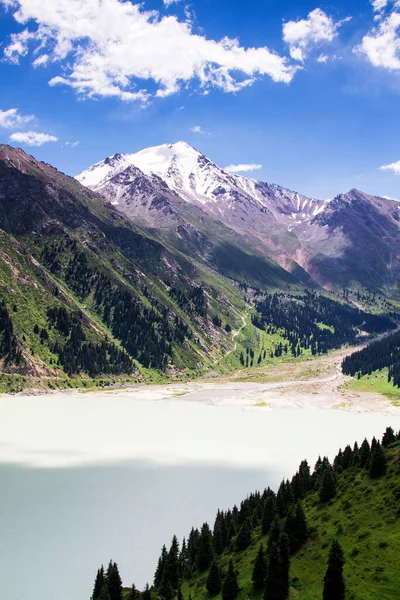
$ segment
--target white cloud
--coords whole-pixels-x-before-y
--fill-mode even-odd
[[[200,125],[196,125],[191,128],[190,131],[194,133],[205,134],[207,133],[207,131],[203,129]]]
[[[46,143],[51,142],[57,142],[58,138],[54,136],[48,134],[35,132],[33,131],[26,132],[17,132],[10,135],[10,141],[30,146],[40,146]]]
[[[386,8],[390,1],[391,0],[371,0],[371,3],[373,7],[374,11],[378,12],[382,11]]]
[[[303,62],[310,52],[312,48],[321,44],[331,42],[337,36],[339,27],[350,19],[349,17],[341,21],[336,22],[323,11],[319,7],[308,14],[306,19],[295,21],[289,21],[283,25],[283,39],[288,44],[291,57],[299,62]]]
[[[15,19],[24,29],[19,33],[12,34],[10,43],[5,47],[4,53],[7,60],[16,63],[34,47],[34,66],[61,62],[61,73],[51,79],[50,85],[69,85],[82,97],[117,97],[125,101],[137,100],[145,103],[151,95],[165,97],[178,92],[182,86],[195,83],[203,91],[213,87],[228,92],[236,92],[253,83],[257,77],[268,75],[273,81],[289,83],[299,68],[267,47],[245,48],[235,39],[224,38],[217,41],[195,33],[189,20],[182,22],[174,15],[164,16],[155,11],[146,11],[142,5],[120,0],[21,0],[0,0],[0,5],[12,7]],[[145,87],[155,85],[156,89],[150,92]]]
[[[323,54],[322,54],[317,58],[317,62],[325,64],[328,62],[328,56]]]
[[[165,6],[168,7],[175,3],[177,3],[181,1],[182,0],[163,0]]]
[[[77,147],[78,146],[80,142],[78,141],[76,141],[72,142],[68,141],[64,144],[67,146],[71,148]]]
[[[399,161],[386,165],[381,166],[380,169],[380,170],[385,171],[393,171],[396,175],[400,175],[400,159]]]
[[[224,168],[224,170],[231,173],[244,172],[249,172],[261,169],[263,165],[259,164],[232,164]]]
[[[34,115],[20,115],[18,109],[13,108],[4,111],[0,109],[0,127],[8,129],[20,128],[35,118]]]
[[[400,38],[399,34],[400,22],[400,12],[393,11],[390,15],[380,21],[378,26],[374,27],[368,34],[363,37],[361,44],[354,49],[355,52],[365,54],[369,61],[374,66],[396,71],[400,69]],[[395,6],[400,6],[397,2]]]

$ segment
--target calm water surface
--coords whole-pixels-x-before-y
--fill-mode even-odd
[[[355,414],[342,411],[308,410],[245,411],[236,406],[213,406],[179,400],[143,401],[132,395],[78,394],[38,397],[0,398],[0,600],[89,600],[96,568],[112,558],[118,562],[124,583],[142,586],[152,577],[161,546],[176,533],[180,538],[205,520],[212,522],[217,508],[228,508],[252,491],[269,485],[276,488],[283,476],[291,476],[303,457],[314,463],[319,453],[332,457],[340,446],[382,433],[387,424],[400,430],[400,419],[379,414]]]

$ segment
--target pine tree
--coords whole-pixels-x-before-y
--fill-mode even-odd
[[[276,505],[275,496],[271,494],[265,499],[264,505],[261,524],[262,534],[264,535],[268,534],[272,524],[276,516]]]
[[[91,600],[99,600],[101,591],[105,583],[104,573],[104,569],[102,565],[100,569],[98,569],[95,581],[92,595]]]
[[[335,497],[336,493],[336,480],[334,472],[331,468],[327,468],[322,472],[321,483],[319,493],[320,501],[325,503]]]
[[[369,463],[370,457],[370,445],[367,439],[364,439],[363,443],[361,444],[359,456],[360,456],[359,463],[360,467],[363,468],[367,467]]]
[[[224,579],[222,590],[222,600],[235,600],[238,594],[239,590],[236,574],[233,563],[231,558],[229,562],[228,570]]]
[[[214,560],[210,568],[209,574],[207,579],[206,586],[207,590],[211,596],[219,594],[221,590],[221,577],[220,570],[216,561]]]
[[[160,558],[159,558],[157,567],[155,572],[154,579],[154,585],[157,589],[160,586],[164,575],[164,571],[167,565],[168,555],[165,545],[163,545]]]
[[[372,478],[377,478],[385,474],[386,470],[386,458],[384,452],[380,443],[378,442],[373,452],[372,453],[369,470],[369,476]]]
[[[251,543],[251,531],[250,524],[248,520],[246,520],[241,527],[237,536],[236,541],[235,548],[238,553],[246,549]]]
[[[119,572],[117,564],[114,562],[110,561],[106,574],[105,580],[110,600],[122,600],[122,581]]]
[[[301,502],[297,502],[296,507],[291,507],[288,513],[285,525],[285,531],[288,535],[290,543],[290,553],[292,554],[298,551],[306,540],[308,535],[307,526],[305,515]]]
[[[209,568],[211,564],[213,559],[212,536],[210,529],[207,523],[204,523],[202,527],[198,543],[197,554],[197,566],[200,571],[203,571]]]
[[[104,584],[101,589],[100,591],[99,600],[110,600],[110,597],[106,584]]]
[[[151,598],[151,594],[150,590],[149,585],[147,582],[144,590],[142,594],[142,600],[152,600]]]
[[[166,574],[169,582],[174,590],[178,589],[180,582],[180,574],[179,551],[179,545],[177,537],[174,534],[172,541],[170,549],[168,554]]]
[[[396,437],[392,428],[391,427],[387,427],[382,439],[382,447],[386,447],[396,441]]]
[[[323,600],[344,600],[345,596],[345,585],[343,575],[344,558],[342,548],[336,539],[332,545],[330,551],[327,570],[324,579]]]
[[[264,600],[284,600],[285,596],[285,588],[283,578],[282,568],[279,549],[279,545],[277,542],[273,542],[270,547],[267,574],[265,586]]]
[[[138,592],[136,588],[135,584],[132,584],[130,592],[129,600],[137,600],[138,594]]]
[[[252,575],[252,582],[255,589],[260,589],[264,588],[267,571],[267,566],[266,559],[262,543],[260,545],[259,550],[256,557],[254,564]]]
[[[279,541],[279,551],[281,567],[282,591],[282,600],[284,600],[288,597],[289,591],[289,581],[290,559],[290,544],[288,536],[285,532],[282,532]]]

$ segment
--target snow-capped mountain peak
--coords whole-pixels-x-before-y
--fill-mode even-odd
[[[116,154],[94,165],[76,177],[84,185],[101,192],[106,190],[109,197],[112,188],[112,201],[117,203],[121,193],[119,189],[121,178],[115,179],[118,174],[126,171],[123,181],[125,191],[129,178],[128,167],[138,169],[147,177],[161,179],[173,191],[186,201],[196,205],[223,220],[231,223],[238,219],[246,222],[246,212],[254,224],[260,212],[291,228],[311,220],[324,208],[324,202],[308,198],[274,184],[270,184],[227,172],[209,159],[203,154],[183,141],[172,144],[165,144],[148,148],[132,154]],[[137,171],[133,176],[137,180]]]

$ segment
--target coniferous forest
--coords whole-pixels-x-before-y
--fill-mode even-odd
[[[315,565],[314,546],[319,543],[324,551],[323,571],[317,585],[324,600],[341,600],[345,598],[359,598],[350,587],[345,575],[345,562],[351,562],[353,569],[359,569],[357,558],[361,551],[359,547],[348,548],[349,540],[358,539],[360,543],[374,532],[355,534],[356,530],[352,521],[352,498],[358,496],[358,485],[362,483],[371,491],[363,497],[364,506],[353,507],[355,511],[368,510],[368,503],[382,502],[381,519],[390,528],[400,517],[400,486],[399,482],[400,434],[388,427],[380,441],[375,438],[341,448],[331,463],[327,457],[319,457],[313,468],[304,459],[291,480],[283,480],[276,493],[269,488],[251,494],[239,505],[227,510],[218,510],[213,524],[203,523],[200,528],[193,528],[181,544],[174,535],[171,544],[162,548],[151,586],[140,593],[134,585],[127,590],[119,582],[117,591],[115,585],[117,565],[111,561],[105,573],[103,566],[98,570],[91,600],[153,599],[174,600],[220,597],[224,600],[248,597],[261,598],[265,600],[286,600],[291,592],[293,597],[314,598],[306,593],[297,565],[309,560],[314,572],[319,570],[320,565]],[[334,524],[336,533],[333,537],[325,511],[334,509],[339,519]],[[378,590],[388,580],[377,576],[372,588]],[[371,558],[379,574],[380,556],[374,552]],[[388,547],[389,541],[380,544],[381,550]],[[317,530],[316,523],[321,519],[322,530]],[[384,496],[378,496],[377,489],[384,490]],[[368,539],[366,548],[371,548],[372,538]],[[348,526],[349,538],[345,537]]]
[[[360,377],[366,375],[371,375],[373,371],[380,370],[388,367],[388,383],[392,382],[393,386],[400,387],[400,333],[395,333],[380,340],[372,343],[363,349],[353,353],[344,359],[342,365],[343,374]]]
[[[304,295],[297,297],[277,293],[266,295],[256,303],[256,314],[252,319],[253,325],[270,333],[280,332],[281,336],[287,341],[291,353],[294,357],[303,349],[310,349],[313,355],[327,352],[332,349],[339,348],[344,344],[353,342],[361,330],[373,335],[395,327],[388,317],[372,315],[347,304],[341,304],[331,299],[314,292],[307,291]]]

